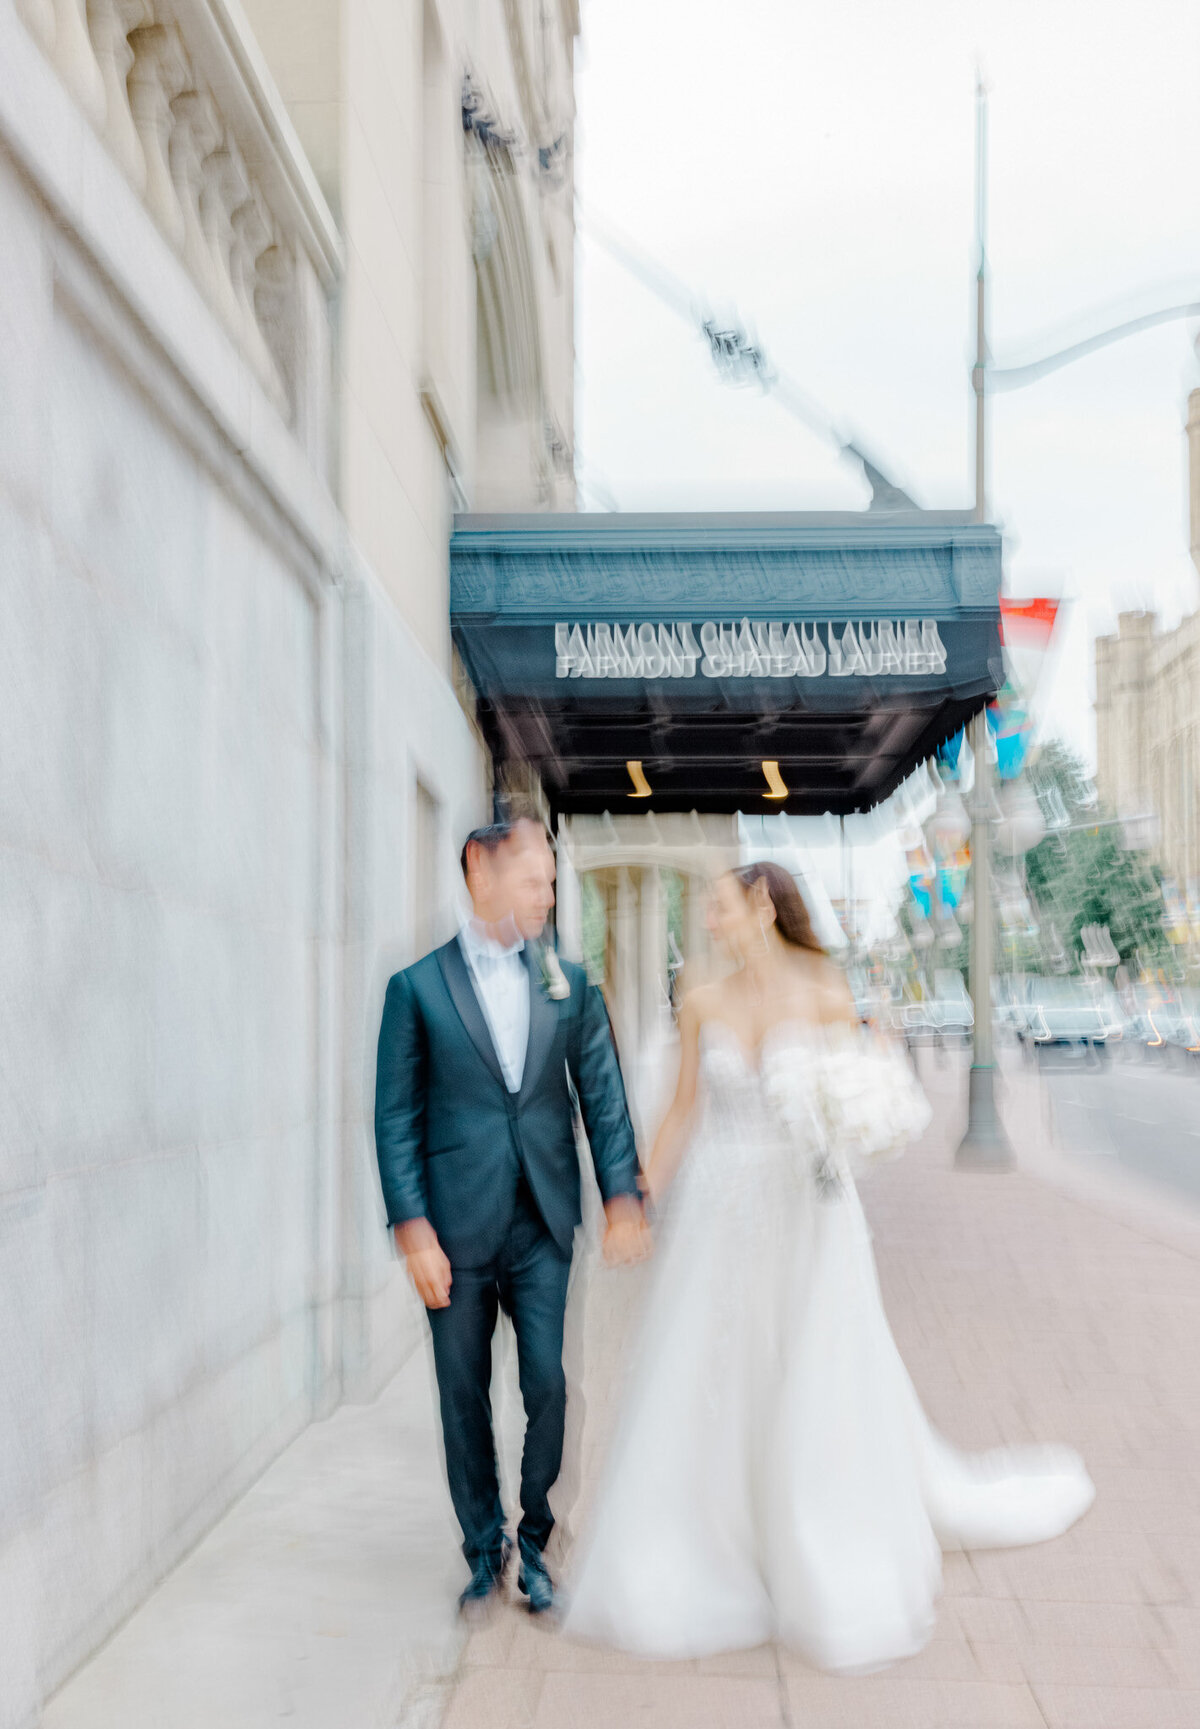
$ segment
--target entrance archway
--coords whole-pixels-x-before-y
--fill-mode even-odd
[[[659,1075],[661,1051],[672,1035],[674,1004],[679,993],[708,970],[710,956],[705,911],[712,875],[738,860],[736,819],[697,815],[606,815],[562,817],[558,820],[558,934],[560,949],[569,958],[584,961],[592,978],[604,991],[635,1109],[644,1118],[647,1113],[647,1080]]]

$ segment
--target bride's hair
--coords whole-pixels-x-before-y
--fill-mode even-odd
[[[775,927],[780,937],[791,946],[822,955],[827,953],[815,936],[806,904],[792,876],[781,865],[768,861],[757,861],[730,873],[748,895],[758,882],[764,883],[775,912]]]

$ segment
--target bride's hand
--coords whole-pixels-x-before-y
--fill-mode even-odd
[[[607,1224],[602,1243],[602,1250],[605,1261],[609,1266],[628,1265],[646,1259],[652,1251],[652,1239],[640,1204],[633,1196],[617,1196],[605,1206]]]
[[[641,1173],[639,1182],[644,1204],[652,1217],[655,1210],[661,1203],[666,1184],[661,1178],[656,1180],[651,1166]]]

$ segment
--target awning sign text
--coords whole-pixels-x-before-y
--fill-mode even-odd
[[[833,622],[762,622],[743,619],[740,624],[706,621],[699,626],[699,640],[691,623],[555,624],[556,675],[560,678],[656,680],[700,677],[713,678],[919,677],[945,672],[947,658],[936,620],[918,619]]]

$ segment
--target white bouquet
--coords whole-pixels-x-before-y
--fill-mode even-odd
[[[896,1046],[874,1035],[847,1028],[843,1031],[832,1029],[823,1049],[792,1049],[768,1067],[765,1076],[767,1094],[774,1113],[782,1121],[799,1158],[800,1169],[822,1198],[836,1198],[841,1192],[851,1162],[876,1161],[899,1155],[907,1144],[927,1126],[933,1113],[903,1053]]]
[[[901,1048],[876,1034],[849,1031],[832,1046],[821,1065],[820,1104],[830,1142],[850,1159],[871,1162],[898,1156],[910,1142],[930,1124],[932,1110]]]

